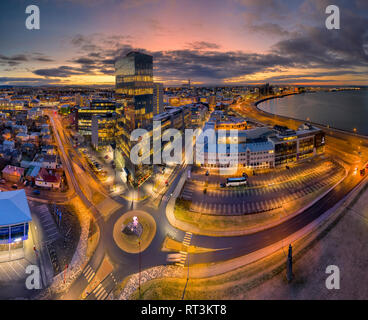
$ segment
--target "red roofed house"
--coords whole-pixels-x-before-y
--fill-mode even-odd
[[[59,175],[57,174],[53,174],[50,169],[50,173],[46,168],[41,168],[35,180],[35,185],[40,187],[56,189],[60,188],[61,179]]]

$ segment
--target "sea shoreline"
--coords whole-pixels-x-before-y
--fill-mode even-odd
[[[260,112],[266,114],[270,116],[277,116],[284,119],[289,119],[302,122],[307,122],[315,126],[325,130],[330,130],[342,133],[348,134],[352,136],[366,138],[368,138],[368,135],[364,135],[356,133],[355,132],[330,126],[326,126],[326,125],[311,121],[307,121],[302,119],[291,117],[289,117],[266,111],[263,110],[258,106],[259,104],[268,100],[283,98],[288,96],[302,94],[300,93],[290,93],[280,96],[273,96],[265,98],[260,99],[253,103],[253,106]],[[303,92],[306,93],[315,93],[313,92]]]

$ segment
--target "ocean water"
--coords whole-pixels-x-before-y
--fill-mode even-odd
[[[362,90],[344,91],[307,93],[289,96],[283,98],[268,100],[259,104],[258,107],[262,110],[275,114],[302,120],[306,120],[353,132],[356,127],[356,133],[364,135],[368,135],[368,89],[360,89]]]

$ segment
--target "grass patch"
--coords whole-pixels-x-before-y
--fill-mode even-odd
[[[182,221],[193,225],[203,230],[217,231],[232,230],[242,230],[246,227],[253,227],[257,224],[263,223],[267,220],[271,218],[276,216],[276,214],[268,212],[266,213],[259,213],[252,215],[230,216],[208,215],[204,215],[199,212],[189,211],[190,207],[190,201],[185,200],[181,199],[177,199],[174,211],[174,214],[177,219]]]
[[[158,280],[153,280],[141,285],[141,296],[139,296],[139,290],[135,291],[129,299],[136,300],[181,300],[186,280],[184,279],[156,279]]]

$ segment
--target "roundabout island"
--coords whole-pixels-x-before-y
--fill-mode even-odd
[[[149,247],[156,233],[156,223],[154,219],[151,215],[144,211],[138,210],[132,210],[122,215],[116,222],[114,226],[113,233],[113,237],[115,242],[120,249],[128,253],[136,254],[137,253],[142,252]]]

